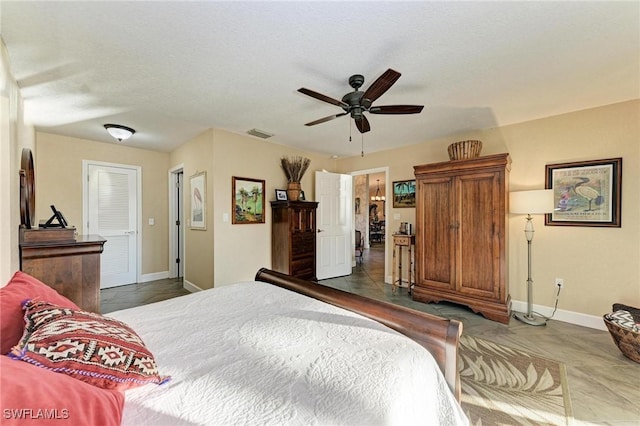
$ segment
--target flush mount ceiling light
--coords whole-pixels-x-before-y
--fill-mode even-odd
[[[114,124],[105,124],[104,126],[108,133],[115,138],[120,142],[129,138],[135,133],[134,129],[125,126]]]

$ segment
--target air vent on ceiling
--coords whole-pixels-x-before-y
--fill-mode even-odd
[[[254,128],[246,132],[249,134],[263,139],[266,139],[271,137],[274,136],[273,134],[260,130]]]

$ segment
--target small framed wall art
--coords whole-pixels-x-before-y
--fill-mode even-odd
[[[191,208],[190,213],[190,229],[199,230],[206,230],[206,172],[201,172],[195,174],[190,177],[190,203]]]
[[[416,180],[406,180],[404,181],[394,181],[392,186],[393,188],[393,208],[416,207]]]
[[[250,224],[265,223],[264,206],[265,180],[232,176],[232,205],[234,210],[232,216],[232,224]]]

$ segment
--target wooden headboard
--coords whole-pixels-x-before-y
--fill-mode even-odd
[[[385,302],[367,298],[361,296],[300,279],[264,268],[256,273],[256,280],[272,284],[354,312],[379,322],[405,335],[420,344],[430,352],[440,367],[448,384],[458,401],[460,401],[460,383],[457,365],[458,344],[462,331],[462,325],[459,321],[446,319],[433,315]]]

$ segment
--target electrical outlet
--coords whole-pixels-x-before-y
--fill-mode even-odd
[[[561,278],[555,278],[555,286],[561,288],[563,288],[564,284],[564,280]]]

